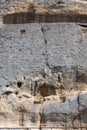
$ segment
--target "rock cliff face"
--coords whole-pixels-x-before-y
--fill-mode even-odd
[[[0,63],[0,128],[23,128],[34,127],[38,129],[44,129],[52,127],[56,130],[87,130],[87,23],[87,0],[69,0],[71,1],[65,0],[35,0],[31,1],[27,0],[5,0],[7,1],[0,0]]]

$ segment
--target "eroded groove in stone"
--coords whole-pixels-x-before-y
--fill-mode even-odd
[[[3,23],[6,24],[16,24],[31,23],[53,23],[56,22],[54,23],[59,22],[73,22],[86,23],[87,21],[87,15],[75,15],[61,14],[36,14],[36,15],[32,13],[17,13],[13,14],[10,14],[3,17]]]
[[[0,21],[4,23],[5,24],[14,24],[31,23],[45,23],[62,22],[73,22],[86,23],[87,21],[87,8],[86,6],[87,2],[86,4],[82,3],[79,2],[81,1],[76,1],[76,3],[75,3],[71,0],[72,1],[68,2],[64,0],[63,1],[61,0],[57,0],[52,3],[54,4],[50,4],[51,2],[42,1],[42,3],[38,1],[34,2],[36,1],[29,2],[31,1],[23,2],[25,3],[19,2],[14,4],[14,6],[10,5],[11,3],[9,2],[10,7],[7,7],[7,11],[5,12],[1,12],[1,15],[2,17]],[[1,6],[3,10],[3,2],[1,5]]]

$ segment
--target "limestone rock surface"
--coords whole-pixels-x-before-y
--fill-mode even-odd
[[[50,127],[48,126],[55,127],[59,127],[63,129],[72,127],[77,128],[78,123],[78,128],[86,126],[86,116],[81,113],[86,112],[87,103],[86,98],[87,84],[86,80],[87,78],[86,74],[87,68],[86,63],[87,65],[87,57],[86,59],[87,53],[86,49],[87,44],[86,43],[87,39],[86,28],[74,23],[53,23],[47,24],[49,23],[40,24],[30,23],[32,24],[18,25],[0,25],[0,62],[1,60],[0,69],[0,111],[0,127],[15,127],[13,128],[20,127],[18,128],[25,127],[33,127],[31,126],[40,127]]]
[[[87,22],[87,1],[85,0],[49,0],[15,0],[5,0],[7,1],[0,0],[0,21],[1,23],[10,24],[24,23],[37,22],[41,23],[42,22],[49,22],[47,23],[54,22],[80,22],[84,23]]]
[[[19,128],[23,129],[32,127],[32,129],[36,128],[41,130],[51,130],[51,128],[55,128],[53,130],[87,130],[87,1],[85,0],[5,0],[0,0],[0,128],[13,128],[17,129]]]

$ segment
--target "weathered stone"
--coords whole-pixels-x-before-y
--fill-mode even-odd
[[[37,24],[29,25],[19,25],[15,26],[8,25],[10,26],[4,25],[0,26],[0,49],[1,47],[0,51],[1,55],[0,56],[0,65],[1,67],[0,72],[1,80],[0,78],[0,83],[5,83],[6,79],[8,81],[13,81],[18,77],[19,77],[30,74],[30,72],[39,71],[45,68],[45,59],[43,54],[45,54],[45,49],[43,35],[41,32],[40,26],[41,25]],[[23,29],[25,30],[25,33],[23,34],[22,35],[20,31]]]
[[[46,129],[51,130],[50,126],[55,130],[63,130],[65,129],[70,130],[74,130],[78,129],[85,130],[87,127],[87,92],[87,48],[87,24],[84,22],[87,22],[87,0],[49,0],[5,0],[7,1],[0,0],[0,128],[27,128],[32,127],[31,130],[36,129],[40,129],[44,130]],[[78,22],[76,23],[66,23],[68,22]],[[63,23],[56,23],[61,22]]]
[[[69,0],[70,1],[64,0],[32,0],[25,0],[21,1],[19,0],[5,1],[5,2],[1,0],[0,3],[2,4],[0,5],[1,9],[0,11],[1,19],[0,21],[3,23],[11,24],[11,23],[15,24],[20,23],[39,22],[71,22],[80,22],[84,23],[87,22],[86,15],[87,17],[87,2],[85,1],[75,0],[77,1]]]
[[[14,25],[4,25],[0,26],[0,30],[1,30],[0,34],[1,40],[0,39],[1,51],[0,59],[1,61],[1,72],[0,70],[1,79],[0,83],[2,86],[0,87],[1,105],[1,114],[0,118],[2,122],[0,127],[20,127],[37,126],[37,127],[46,125],[51,126],[56,126],[65,128],[74,127],[81,127],[85,126],[84,119],[85,118],[83,113],[86,107],[86,96],[82,96],[85,94],[79,94],[79,87],[81,87],[81,83],[84,83],[83,90],[86,91],[86,69],[87,71],[86,64],[86,40],[87,38],[83,31],[84,28],[78,25],[74,24],[66,24],[61,23],[57,24],[36,24]],[[7,117],[8,121],[5,121],[4,117]],[[66,56],[70,55],[69,59],[64,57],[68,57]],[[15,113],[15,119],[12,118]],[[85,64],[83,62],[85,58]],[[71,98],[73,94],[73,100]],[[84,34],[84,39],[83,37]],[[12,117],[11,115],[12,112]],[[81,120],[81,125],[80,123]]]

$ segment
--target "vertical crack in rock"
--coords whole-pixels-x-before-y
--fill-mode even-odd
[[[83,128],[82,129],[81,117],[81,112],[79,108],[80,108],[80,104],[79,99],[80,98],[79,95],[79,93],[77,99],[78,107],[79,117],[80,125],[80,129],[82,130]]]
[[[43,127],[45,127],[46,119],[46,118],[44,114],[44,109],[43,107],[42,113],[39,113],[40,119],[40,124],[39,129],[42,130]]]
[[[24,122],[23,124],[24,120],[24,114],[25,113],[21,112],[19,114],[19,124],[20,126],[24,126]]]
[[[23,128],[24,124],[24,109],[21,105],[19,108],[19,126],[22,126]]]
[[[49,66],[48,60],[47,47],[47,41],[45,37],[45,31],[43,27],[42,26],[41,24],[41,30],[43,34],[44,41],[45,45],[45,56],[46,66],[50,67]]]

